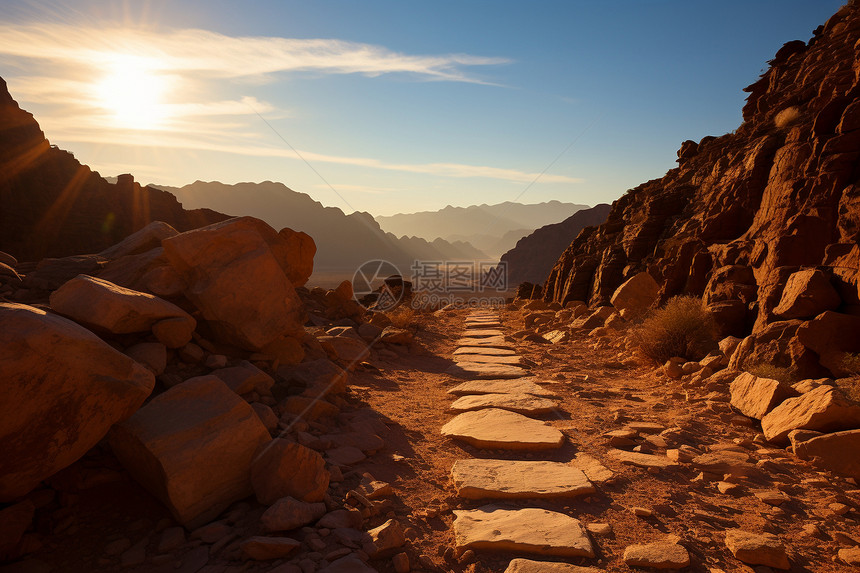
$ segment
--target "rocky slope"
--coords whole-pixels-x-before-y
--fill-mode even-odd
[[[800,319],[812,319],[825,311],[826,333],[842,332],[844,336],[828,339],[829,349],[816,348],[813,353],[857,351],[856,342],[848,343],[844,334],[857,332],[858,288],[860,201],[857,160],[860,155],[860,59],[857,42],[860,37],[860,6],[847,5],[816,30],[809,42],[791,41],[780,49],[761,78],[744,90],[750,93],[743,111],[743,122],[734,133],[683,143],[678,153],[679,166],[660,178],[631,189],[613,205],[605,224],[581,233],[558,260],[548,279],[544,295],[548,301],[586,300],[592,304],[606,304],[619,284],[645,270],[659,283],[661,301],[678,294],[700,295],[715,314],[724,333],[743,335],[752,332],[778,346],[769,357],[762,353],[757,359],[800,368],[821,357],[808,355],[815,343],[798,343]],[[778,309],[778,305],[807,300],[808,306]],[[792,276],[800,269],[820,270],[813,276]]]
[[[578,211],[560,223],[543,226],[518,241],[515,247],[503,254],[500,261],[507,264],[508,285],[515,286],[523,282],[540,283],[544,282],[561,254],[570,243],[584,228],[599,225],[605,221],[610,209],[609,205],[601,204],[591,208]]]
[[[21,260],[34,261],[44,258],[101,251],[155,220],[167,222],[178,230],[183,231],[226,219],[226,215],[207,209],[186,211],[172,194],[136,184],[130,176],[121,176],[115,184],[109,183],[75,159],[73,155],[50,144],[31,114],[21,109],[8,92],[5,82],[0,77],[0,206],[0,248]]]

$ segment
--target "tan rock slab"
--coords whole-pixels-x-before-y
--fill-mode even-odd
[[[707,472],[720,474],[729,473],[737,473],[750,468],[749,455],[745,453],[736,451],[725,450],[700,455],[693,458],[691,462],[696,468]]]
[[[555,329],[557,330],[552,330],[542,335],[543,338],[550,343],[557,344],[566,342],[572,338],[572,336],[569,331],[565,330]]]
[[[798,397],[787,399],[762,418],[762,429],[765,436],[769,441],[780,444],[788,444],[788,435],[792,430],[801,429],[829,432],[860,428],[860,406],[850,403],[836,388],[822,385]]]
[[[773,379],[761,378],[747,372],[743,372],[730,385],[731,405],[745,415],[752,418],[761,419],[771,410],[786,399],[795,396],[796,392],[788,385]]]
[[[505,364],[491,364],[480,362],[468,362],[460,361],[450,367],[446,370],[447,374],[463,378],[478,378],[493,379],[516,378],[527,376],[529,372],[520,366]]]
[[[647,272],[643,271],[632,277],[618,287],[611,297],[610,302],[614,307],[620,311],[637,312],[643,312],[656,302],[659,291],[659,285],[653,277]]]
[[[522,356],[514,355],[487,355],[478,353],[474,354],[461,353],[454,356],[455,360],[458,362],[477,363],[525,366],[525,361]]]
[[[517,413],[495,408],[489,408],[476,411],[466,412],[457,416],[443,426],[441,431],[444,436],[460,439],[476,447],[482,448],[520,450],[537,450],[554,449],[560,447],[564,440],[563,433],[542,422]]]
[[[520,378],[521,379],[501,380],[476,380],[464,382],[448,390],[448,394],[459,395],[500,394],[508,393],[511,394],[527,394],[535,396],[548,397],[557,397],[557,394],[538,385],[531,381]]]
[[[741,561],[750,565],[763,565],[778,569],[786,570],[791,567],[784,547],[779,538],[774,535],[766,533],[759,534],[737,529],[727,531],[725,541],[726,545],[733,555]]]
[[[465,324],[465,329],[468,330],[480,329],[493,328],[501,328],[501,323],[495,320],[487,320],[485,321],[467,321]]]
[[[534,561],[532,560],[518,558],[512,560],[509,564],[504,573],[602,573],[602,570],[591,567],[584,567],[566,563]]]
[[[610,479],[614,476],[614,472],[606,467],[595,458],[585,453],[576,454],[572,464],[583,471],[591,482],[601,483]]]
[[[511,343],[507,342],[503,336],[496,336],[483,338],[464,336],[456,341],[457,346],[486,347],[491,347],[514,350]]]
[[[798,457],[805,460],[814,460],[817,466],[860,481],[860,430],[848,430],[819,436],[796,444],[794,450]]]
[[[627,565],[635,567],[651,567],[657,569],[680,569],[690,565],[690,557],[688,551],[682,546],[676,543],[663,542],[640,544],[631,545],[626,548],[623,555],[623,560]]]
[[[557,403],[549,399],[526,394],[499,393],[495,394],[465,395],[455,400],[449,407],[451,411],[462,412],[491,408],[498,408],[524,414],[543,414],[551,412],[557,409]]]
[[[573,497],[593,493],[595,489],[582,470],[576,468],[571,465],[557,462],[480,459],[457,460],[452,467],[452,477],[458,496],[467,499],[477,499],[496,498],[500,499]]]
[[[623,450],[614,449],[610,451],[611,455],[624,464],[645,468],[665,468],[678,465],[665,456],[661,456]]]
[[[498,356],[512,356],[516,355],[516,351],[510,348],[498,348],[483,346],[461,346],[456,349],[453,354],[456,356],[463,354],[480,354],[485,356],[489,356],[493,355]]]
[[[487,338],[500,336],[504,336],[504,334],[501,330],[493,329],[469,329],[463,334],[469,337],[478,338]]]
[[[594,551],[588,534],[581,522],[576,519],[563,514],[542,509],[530,508],[512,510],[489,504],[476,510],[455,510],[454,533],[456,547],[466,549],[484,549],[500,551],[517,551],[545,555],[579,557],[594,557]]]

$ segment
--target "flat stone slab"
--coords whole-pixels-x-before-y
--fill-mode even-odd
[[[459,361],[446,370],[446,374],[462,378],[476,379],[480,378],[489,379],[494,379],[517,378],[528,376],[529,372],[522,367],[514,365],[502,364],[493,364],[478,362],[471,362]]]
[[[680,569],[686,567],[690,564],[690,557],[687,549],[677,543],[667,542],[658,542],[646,544],[637,544],[626,547],[623,556],[624,563],[632,567],[650,567],[658,569]]]
[[[453,525],[456,547],[466,549],[486,549],[500,551],[517,551],[545,555],[580,557],[594,557],[594,550],[585,528],[579,520],[560,513],[536,508],[506,509],[493,505],[488,505],[475,510],[454,510],[455,520]]]
[[[500,328],[502,324],[498,321],[494,320],[489,320],[483,321],[467,321],[464,326],[466,330],[480,329],[495,328]]]
[[[457,346],[488,347],[492,347],[509,349],[513,349],[511,343],[507,342],[503,336],[493,336],[484,338],[464,336],[456,341]]]
[[[665,456],[661,456],[615,449],[610,451],[611,455],[623,463],[629,465],[646,468],[664,468],[679,465]]]
[[[504,334],[501,330],[495,329],[471,329],[465,331],[464,335],[469,337],[486,338],[500,336],[504,336]]]
[[[517,355],[516,351],[510,348],[498,348],[483,346],[460,346],[452,353],[456,356],[463,354],[479,354],[487,356],[493,355],[498,356],[512,356]]]
[[[518,450],[544,450],[559,448],[564,440],[564,435],[556,429],[541,422],[517,413],[495,408],[480,410],[461,413],[444,425],[441,431],[442,435],[462,440],[478,448]]]
[[[527,394],[535,396],[548,397],[556,397],[556,394],[530,381],[522,379],[513,379],[511,380],[478,380],[468,381],[449,389],[447,393],[455,395],[501,394]]]
[[[504,499],[573,497],[593,493],[595,489],[582,470],[565,463],[542,461],[526,461],[479,459],[456,460],[452,469],[452,478],[459,497],[466,499],[482,499],[491,498]]]
[[[468,395],[461,396],[450,405],[449,409],[456,412],[463,412],[491,408],[498,408],[523,414],[543,414],[551,412],[558,408],[557,403],[547,398],[534,396],[529,394],[492,393],[490,394]]]
[[[502,356],[494,355],[472,354],[457,354],[454,358],[459,362],[466,362],[492,364],[504,364],[521,366],[524,365],[524,360],[521,356],[513,355]]]
[[[532,560],[519,558],[511,560],[504,573],[604,573],[604,571],[596,568],[579,566],[566,563],[534,561]]]
[[[583,471],[591,482],[603,483],[613,477],[614,472],[606,467],[595,458],[585,453],[577,453],[571,465]]]

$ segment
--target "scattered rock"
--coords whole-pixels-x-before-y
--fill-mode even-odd
[[[752,418],[761,419],[775,407],[788,398],[795,396],[796,392],[788,385],[773,379],[761,378],[747,372],[743,372],[730,384],[731,405],[745,415]]]
[[[623,559],[626,564],[633,567],[651,567],[657,569],[680,569],[690,565],[690,556],[686,549],[678,543],[668,542],[656,542],[658,543],[638,544],[627,546],[623,555]]]
[[[261,523],[267,532],[282,531],[287,531],[301,527],[318,520],[326,513],[326,506],[323,502],[309,503],[303,502],[291,497],[284,497],[279,499],[264,512],[261,518]]]
[[[241,548],[245,555],[254,560],[271,560],[285,557],[298,547],[301,546],[301,542],[294,539],[283,537],[272,537],[254,536],[241,543]]]
[[[318,502],[322,500],[328,487],[330,475],[325,466],[325,461],[319,453],[299,444],[279,438],[271,441],[253,461],[250,472],[250,477],[254,492],[259,502],[265,505],[269,505],[284,497],[292,497],[304,502]]]
[[[786,570],[790,568],[789,560],[784,547],[778,538],[774,535],[766,533],[758,534],[736,529],[726,531],[726,545],[733,555],[742,562],[752,565],[763,565],[779,569]]]

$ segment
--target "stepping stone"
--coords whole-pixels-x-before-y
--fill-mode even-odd
[[[453,411],[462,412],[491,408],[498,408],[524,414],[545,414],[558,409],[557,403],[549,399],[526,394],[497,393],[493,394],[468,395],[460,397],[451,404],[449,408]]]
[[[572,463],[573,466],[582,470],[591,482],[601,483],[606,481],[613,477],[614,472],[608,469],[595,458],[585,453],[577,453]]]
[[[686,567],[690,564],[690,557],[688,551],[679,544],[671,542],[658,542],[654,543],[629,545],[623,553],[623,561],[630,567],[650,567],[658,569],[680,569]]]
[[[623,463],[629,465],[645,468],[665,468],[678,465],[677,463],[664,456],[660,456],[623,450],[614,449],[610,451],[610,454]]]
[[[464,336],[479,338],[486,338],[499,336],[503,336],[504,334],[501,330],[495,329],[475,329],[473,330],[468,330],[464,332]]]
[[[480,459],[456,460],[452,469],[452,478],[459,497],[466,499],[475,499],[496,498],[503,499],[573,497],[593,493],[595,488],[582,471],[568,464],[556,462],[540,461],[523,461]]]
[[[514,350],[510,343],[507,342],[503,336],[495,336],[486,338],[464,337],[456,341],[457,346],[487,347],[493,347]]]
[[[465,322],[465,329],[467,330],[493,328],[501,328],[501,323],[497,321],[479,321],[477,322]]]
[[[455,510],[454,532],[456,549],[486,549],[498,551],[518,551],[543,555],[594,557],[594,550],[586,530],[580,521],[564,514],[536,508],[530,508],[510,510],[494,505],[488,505],[475,510]]]
[[[603,573],[603,570],[598,569],[591,567],[584,567],[566,563],[533,561],[526,559],[518,558],[512,560],[504,573]]]
[[[527,376],[529,372],[520,366],[504,364],[492,364],[476,362],[457,362],[457,364],[450,366],[446,371],[447,374],[463,378],[469,378],[474,379],[478,378],[493,379],[518,378]]]
[[[503,364],[518,365],[522,366],[524,364],[524,360],[521,356],[513,355],[504,356],[475,354],[459,354],[455,356],[455,360],[466,362],[472,362],[492,364]]]
[[[515,379],[511,380],[482,380],[468,381],[451,388],[447,393],[457,395],[498,394],[526,394],[545,397],[556,397],[556,394],[537,385],[527,380],[521,379]]]
[[[517,450],[539,450],[554,449],[560,447],[564,441],[564,435],[556,429],[541,422],[517,413],[495,408],[490,408],[476,411],[466,412],[457,416],[444,425],[441,431],[442,435],[462,440],[478,448]]]
[[[457,356],[461,354],[479,354],[487,356],[495,355],[496,356],[511,356],[516,355],[516,351],[508,348],[497,348],[482,346],[484,347],[476,346],[461,346],[455,350],[453,354]]]

